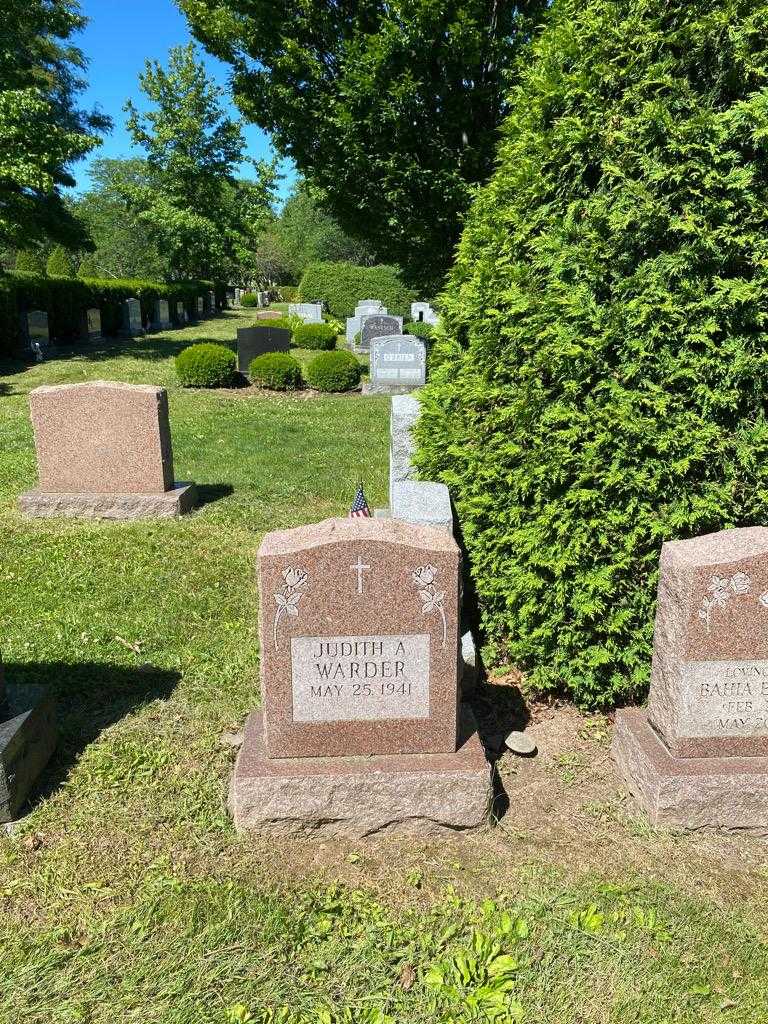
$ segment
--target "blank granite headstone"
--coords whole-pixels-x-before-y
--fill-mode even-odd
[[[5,682],[3,665],[0,661],[0,823],[10,822],[15,818],[49,759],[56,745],[55,703],[48,687],[32,684],[17,684],[11,679]]]
[[[37,455],[39,487],[19,498],[21,508],[27,515],[42,517],[59,515],[116,519],[176,516],[194,507],[195,485],[175,483],[166,390],[151,386],[97,381],[37,388],[30,393],[29,401]]]
[[[390,496],[394,484],[401,481],[415,479],[416,475],[412,460],[415,449],[415,443],[412,432],[420,414],[421,408],[419,400],[413,396],[404,395],[392,397],[390,421]]]
[[[237,330],[237,345],[238,367],[240,373],[247,375],[252,360],[258,356],[270,352],[288,352],[290,348],[291,333],[288,329],[263,326],[248,328],[241,328]]]
[[[198,318],[202,317],[204,314],[204,297],[199,295],[196,299],[196,310]]]
[[[184,302],[179,300],[176,305],[176,316],[178,324],[182,325],[186,324],[188,319]]]
[[[422,339],[408,335],[375,337],[371,344],[370,381],[364,388],[365,394],[405,394],[423,385],[426,379],[426,346]]]
[[[135,298],[131,298],[124,301],[122,308],[122,325],[121,334],[127,336],[131,336],[143,333],[143,327],[140,301]]]
[[[618,712],[613,752],[631,788],[656,824],[690,827],[768,828],[768,528],[754,527],[729,530],[662,545],[650,691],[648,710],[630,709]]]
[[[210,291],[207,293],[208,297],[208,307],[210,315],[215,315],[217,311],[216,296],[214,291]]]
[[[101,315],[100,308],[91,308],[86,311],[82,318],[81,334],[84,340],[93,341],[102,340]]]
[[[425,832],[476,827],[485,819],[490,791],[489,769],[469,710],[458,706],[460,552],[450,533],[389,520],[347,518],[266,535],[259,552],[261,682],[264,712],[250,715],[233,780],[230,802],[238,828],[267,832],[369,835],[378,832]]]
[[[365,317],[362,321],[360,335],[359,348],[364,351],[370,350],[372,339],[379,337],[386,337],[402,334],[402,318],[383,314],[376,314]]]

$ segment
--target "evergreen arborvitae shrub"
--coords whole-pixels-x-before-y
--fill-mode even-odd
[[[360,362],[351,352],[344,350],[323,352],[312,360],[306,370],[306,380],[311,387],[324,392],[341,392],[350,390],[356,387],[360,381],[362,369]]]
[[[765,521],[768,492],[768,85],[768,3],[752,1],[642,0],[558,1],[512,96],[495,175],[479,194],[463,234],[436,330],[439,366],[421,395],[424,411],[417,432],[420,475],[448,483],[458,510],[492,657],[516,663],[538,690],[565,689],[583,706],[600,707],[643,694],[649,675],[659,553],[663,541]]]
[[[175,362],[177,375],[181,384],[186,387],[211,388],[225,387],[231,385],[234,378],[236,362],[235,352],[224,346],[212,343],[199,343],[191,346],[181,351],[177,356]]]
[[[296,358],[285,352],[268,352],[256,357],[252,360],[248,369],[248,375],[252,381],[266,388],[277,390],[292,390],[301,386],[302,382],[301,366]]]
[[[398,268],[390,266],[361,267],[345,262],[322,262],[311,264],[307,267],[299,285],[300,301],[314,301],[323,300],[332,315],[342,319],[352,315],[358,302],[364,299],[380,300],[392,315],[408,315],[411,303],[417,298],[416,293],[404,285],[399,276]]]
[[[92,255],[88,254],[81,261],[78,269],[77,276],[82,279],[98,279],[99,273],[95,259]]]
[[[336,348],[337,334],[335,327],[325,323],[301,323],[293,330],[293,343],[300,348],[312,350],[328,350]]]
[[[41,253],[36,250],[20,250],[16,256],[14,268],[15,272],[28,274],[45,275],[45,261]]]
[[[422,321],[417,321],[404,324],[403,329],[403,334],[407,334],[427,340],[432,339],[434,332],[434,326]]]
[[[63,247],[59,245],[52,250],[48,258],[46,266],[46,271],[49,277],[71,277],[73,272],[72,261],[71,257]]]

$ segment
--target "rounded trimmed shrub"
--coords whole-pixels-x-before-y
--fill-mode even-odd
[[[326,392],[341,392],[350,390],[358,385],[361,377],[362,367],[359,361],[351,352],[344,350],[324,352],[313,359],[306,370],[306,379],[308,384],[315,389]]]
[[[254,293],[247,292],[241,295],[240,303],[243,308],[251,308],[258,307],[258,296]]]
[[[337,332],[333,326],[325,323],[302,323],[293,330],[293,342],[296,347],[312,350],[330,350],[336,348]]]
[[[256,357],[251,361],[248,371],[248,375],[253,382],[270,389],[283,391],[296,389],[302,385],[302,375],[300,363],[290,354],[283,352],[268,352]]]
[[[233,382],[236,364],[236,357],[233,351],[222,345],[211,343],[199,343],[180,351],[175,360],[176,372],[180,382],[185,387],[215,388],[228,386]]]
[[[495,174],[473,203],[444,296],[436,343],[441,362],[421,395],[416,464],[423,479],[441,480],[450,487],[461,522],[491,658],[510,662],[526,673],[528,689],[567,692],[582,706],[605,707],[643,695],[649,676],[661,543],[764,521],[768,486],[766,210],[768,206],[768,148],[765,141],[768,22],[765,4],[736,0],[714,4],[688,0],[638,4],[625,0],[561,0],[537,40],[513,92]]]

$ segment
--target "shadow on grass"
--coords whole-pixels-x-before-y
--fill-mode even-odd
[[[197,508],[199,509],[209,504],[212,504],[225,498],[231,496],[234,492],[234,487],[230,484],[196,484],[197,496]]]
[[[62,785],[71,769],[88,745],[95,741],[101,732],[127,715],[156,700],[165,700],[170,696],[182,676],[177,672],[160,669],[150,665],[132,668],[109,663],[91,662],[68,664],[59,662],[41,663],[11,663],[4,664],[7,683],[12,684],[42,684],[51,687],[57,698],[57,720],[59,737],[56,750],[21,813],[26,814],[39,800],[49,797]]]

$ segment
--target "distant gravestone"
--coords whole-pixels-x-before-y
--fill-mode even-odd
[[[214,291],[208,291],[208,303],[210,315],[215,315],[217,311],[216,298]]]
[[[485,818],[490,790],[489,770],[469,711],[458,712],[460,552],[448,531],[414,527],[394,520],[346,518],[266,535],[259,551],[261,677],[264,712],[249,716],[229,799],[238,828],[265,831],[368,835],[385,831],[426,833],[477,827]]]
[[[64,515],[97,518],[127,519],[177,515],[194,505],[194,485],[175,485],[166,390],[158,387],[97,381],[85,383],[42,387],[30,392],[29,401],[37,455],[39,488],[20,497],[21,510],[32,516]]]
[[[369,351],[373,338],[384,337],[402,334],[402,318],[389,315],[375,314],[366,317],[362,322],[359,347],[363,351]]]
[[[650,693],[647,710],[629,709],[617,712],[613,752],[633,792],[649,812],[653,823],[687,827],[768,827],[768,527],[732,529],[683,541],[665,542],[661,553]]]
[[[432,308],[430,304],[426,302],[415,302],[411,304],[411,322],[422,322],[433,326],[437,324],[439,318],[436,312]]]
[[[306,323],[322,323],[322,303],[293,303],[288,305],[288,315],[301,318]]]
[[[279,310],[258,310],[254,315],[256,320],[269,320],[282,319],[283,315]]]
[[[101,313],[99,308],[92,308],[87,310],[83,317],[81,331],[83,338],[89,341],[97,341],[102,339]]]
[[[129,298],[123,303],[122,310],[122,327],[121,332],[123,335],[130,336],[143,333],[143,327],[140,301],[135,298]]]
[[[204,313],[204,297],[199,295],[196,299],[196,310],[198,318],[202,317]]]
[[[238,370],[243,374],[247,375],[252,360],[258,356],[270,352],[288,352],[290,348],[291,332],[287,329],[264,326],[241,328],[237,329],[237,342]]]
[[[32,310],[22,316],[22,329],[27,341],[27,346],[34,355],[38,361],[43,361],[51,347],[48,315],[46,311],[38,310]]]
[[[365,393],[378,394],[405,394],[423,385],[426,379],[426,347],[423,340],[409,335],[397,335],[389,337],[375,337],[371,345],[370,382],[365,388]]]
[[[153,326],[155,330],[167,330],[171,325],[170,311],[169,302],[165,299],[159,299],[155,301],[153,309]]]
[[[188,319],[185,305],[183,301],[179,301],[176,305],[176,310],[177,320],[180,325],[186,324]]]

